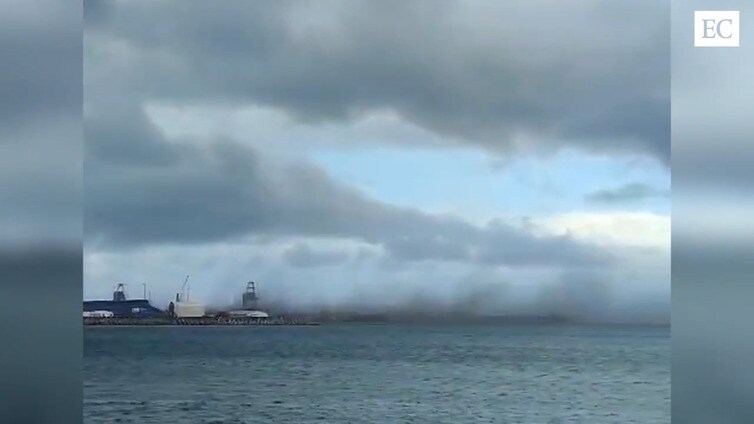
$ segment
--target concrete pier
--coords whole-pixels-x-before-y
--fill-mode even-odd
[[[274,325],[303,326],[320,325],[316,322],[284,317],[256,318],[201,317],[199,318],[181,318],[163,317],[141,318],[119,317],[85,317],[83,321],[84,326],[265,326]]]

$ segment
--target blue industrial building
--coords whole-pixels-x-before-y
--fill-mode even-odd
[[[113,300],[96,300],[83,302],[83,312],[107,311],[111,312],[114,317],[162,317],[166,315],[165,312],[151,305],[147,299],[134,299],[130,300],[126,298],[123,284],[119,284],[113,294]]]

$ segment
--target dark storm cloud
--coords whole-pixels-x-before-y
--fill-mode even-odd
[[[128,88],[161,100],[181,102],[220,102],[232,104],[263,104],[280,108],[303,121],[346,120],[365,111],[395,109],[402,117],[438,133],[453,136],[494,151],[506,151],[527,143],[550,149],[573,147],[595,152],[650,155],[667,163],[670,156],[669,131],[669,10],[663,2],[647,1],[638,5],[592,1],[539,3],[394,1],[256,2],[87,2],[87,33],[92,48],[104,55],[92,54],[94,86],[117,77]],[[134,50],[117,74],[96,75],[96,66],[118,42]]]
[[[149,121],[137,107],[129,104],[115,104],[97,113],[96,119],[84,119],[85,156],[88,164],[95,165],[99,163],[104,163],[110,166],[131,167],[135,169],[143,167],[149,168],[173,164],[178,160],[179,150],[171,148],[163,139],[157,128],[153,125]],[[99,169],[92,166],[92,170]]]
[[[670,194],[670,190],[661,190],[642,183],[630,183],[620,187],[598,190],[586,195],[586,200],[590,202],[601,203],[617,203],[635,201],[639,201],[651,198],[669,198]]]
[[[346,251],[320,248],[316,248],[306,243],[299,243],[287,249],[283,254],[283,259],[289,264],[296,267],[312,267],[342,264],[350,259],[350,255]]]
[[[185,141],[172,142],[165,140],[141,112],[126,113],[121,110],[120,121],[107,115],[90,115],[85,126],[87,150],[85,188],[85,232],[89,241],[112,247],[138,246],[148,244],[195,244],[239,238],[249,235],[271,235],[351,238],[383,246],[390,255],[401,260],[433,260],[476,261],[494,264],[552,264],[607,263],[611,256],[567,237],[537,237],[524,230],[497,223],[482,228],[452,216],[438,216],[380,203],[335,182],[322,170],[310,164],[279,162],[259,151],[227,140],[196,144]]]

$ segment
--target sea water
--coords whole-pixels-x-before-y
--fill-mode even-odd
[[[84,423],[493,423],[641,423],[670,423],[670,330],[666,327],[487,325],[395,325],[337,324],[312,327],[142,327],[86,328],[84,338]]]

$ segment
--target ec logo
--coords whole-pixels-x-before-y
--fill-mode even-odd
[[[739,11],[694,11],[694,45],[697,47],[739,47]]]

